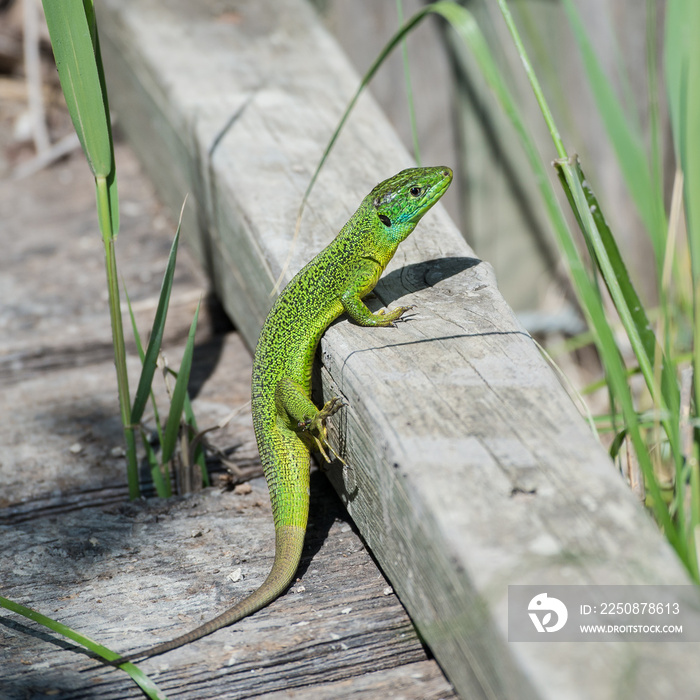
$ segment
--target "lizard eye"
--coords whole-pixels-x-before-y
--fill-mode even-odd
[[[423,188],[419,186],[414,186],[410,189],[409,193],[410,191],[411,196],[416,197],[420,196],[423,192]]]
[[[380,214],[378,217],[383,224],[387,227],[390,227],[392,224],[390,219],[386,215]]]

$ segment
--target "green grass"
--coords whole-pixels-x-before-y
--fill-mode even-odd
[[[600,64],[572,1],[563,2],[596,104],[626,184],[654,250],[660,304],[655,327],[635,289],[612,232],[608,226],[599,201],[582,172],[580,164],[566,152],[505,0],[498,2],[549,130],[558,158],[556,166],[562,186],[592,258],[594,267],[587,266],[582,256],[573,250],[565,257],[603,365],[611,399],[612,414],[622,426],[612,443],[615,452],[625,436],[631,440],[647,489],[647,502],[658,522],[695,580],[699,580],[696,535],[700,510],[697,485],[697,440],[689,420],[697,418],[696,404],[681,400],[680,380],[684,347],[681,338],[672,331],[687,304],[670,286],[671,272],[681,270],[682,262],[671,257],[678,231],[670,228],[664,209],[659,148],[658,94],[650,94],[651,147],[647,149],[636,119],[627,114]],[[688,4],[669,2],[668,13],[680,12],[683,19],[675,30],[673,16],[667,18],[665,61],[667,70],[677,64],[686,67],[689,75],[700,67],[691,28],[700,29],[700,13],[691,14]],[[644,377],[645,392],[632,391],[629,373],[612,331],[619,318],[634,353],[635,366]],[[682,84],[675,107],[673,90],[669,88],[668,105],[672,115],[678,110],[678,128],[698,117],[682,99],[691,86],[679,78]],[[657,90],[656,37],[650,23],[647,40],[648,85]],[[695,159],[674,129],[679,165],[684,172]],[[596,288],[599,273],[616,312],[611,314],[603,300],[605,295]],[[697,234],[689,224],[687,237],[694,267],[698,260],[692,241]],[[640,406],[651,405],[652,423],[641,419]],[[689,222],[694,198],[686,189],[685,209]],[[668,472],[673,474],[671,497],[662,492]],[[693,318],[686,318],[682,322],[698,328]]]
[[[209,485],[202,446],[189,449],[190,442],[197,442],[198,431],[187,389],[192,363],[199,305],[194,315],[179,372],[168,371],[165,378],[175,375],[167,419],[162,427],[152,388],[155,372],[158,365],[175,270],[182,215],[172,244],[148,344],[144,349],[128,297],[127,303],[142,367],[133,405],[130,397],[116,252],[119,218],[116,171],[108,103],[93,4],[91,0],[44,0],[43,5],[62,89],[71,118],[95,181],[97,217],[104,246],[108,294],[120,414],[126,448],[126,469],[129,492],[131,499],[140,497],[136,432],[140,434],[156,492],[163,497],[171,496],[171,473],[176,462],[180,465],[179,484],[187,473],[187,490],[191,490],[193,469],[198,468],[197,481]],[[29,618],[69,638],[107,660],[115,660],[118,655],[58,622],[0,596],[0,606]],[[128,673],[150,698],[166,698],[151,681],[134,664],[125,664],[120,668]],[[142,424],[145,408],[150,398],[161,448],[159,453],[150,445],[148,433]]]
[[[107,661],[114,661],[122,656],[97,643],[81,634],[74,631],[68,627],[36,611],[0,596],[0,606],[35,622],[50,630],[68,638],[89,651]],[[141,689],[147,697],[153,700],[167,700],[165,695],[150,678],[143,673],[137,666],[131,663],[126,663],[119,668],[127,673]]]
[[[129,304],[133,332],[142,361],[142,369],[133,403],[130,398],[116,253],[119,218],[116,171],[108,101],[93,5],[90,0],[65,0],[60,3],[44,0],[44,9],[59,76],[68,109],[95,181],[98,219],[104,245],[108,293],[120,412],[126,448],[128,485],[131,499],[140,497],[136,434],[140,434],[157,493],[163,497],[171,496],[170,475],[177,456],[178,464],[189,470],[188,457],[176,451],[178,437],[192,433],[195,423],[186,391],[192,360],[197,314],[185,349],[185,358],[179,371],[165,426],[161,427],[158,409],[151,389],[159,357],[174,276],[182,216],[172,245],[148,342],[145,351]],[[150,398],[161,446],[160,456],[150,445],[147,431],[141,426],[145,408]],[[202,482],[209,482],[200,448],[197,461],[202,470]]]

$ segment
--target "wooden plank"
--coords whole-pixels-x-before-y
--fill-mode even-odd
[[[265,482],[259,478],[248,495],[211,492],[181,499],[114,506],[110,509],[81,508],[56,516],[0,527],[3,542],[3,595],[39,609],[115,649],[131,649],[173,636],[259,586],[268,571],[275,543]],[[425,652],[404,610],[364,550],[357,534],[342,519],[342,509],[326,482],[315,476],[312,520],[298,580],[284,599],[254,617],[196,644],[141,664],[167,695],[189,698],[246,698],[296,688],[300,698],[323,697],[324,685],[361,678],[368,669],[396,674],[408,685],[414,664],[425,663]],[[2,616],[3,699],[23,698],[32,686],[62,698],[94,697],[106,698],[139,696],[126,675],[96,666],[94,660],[75,654],[75,646],[15,616]],[[419,699],[421,686],[433,697],[452,697],[450,687],[433,662],[423,669],[427,678],[408,697]],[[362,681],[367,691],[382,680],[370,678]],[[227,578],[238,569],[240,581]]]
[[[395,700],[446,700],[455,697],[436,665],[429,662],[420,662],[395,669],[380,671],[349,680],[329,682],[314,688],[311,694],[308,689],[287,689],[261,696],[263,700],[300,700],[322,698],[333,698],[333,700],[374,700],[385,697]]]
[[[359,528],[461,697],[510,698],[656,698],[700,683],[687,645],[507,644],[507,585],[533,583],[604,584],[688,583],[684,570],[645,512],[637,504],[532,343],[501,298],[490,266],[476,258],[440,207],[435,209],[401,248],[378,292],[375,307],[398,302],[417,305],[416,315],[395,329],[363,329],[342,320],[325,333],[321,352],[323,395],[340,394],[350,403],[334,423],[334,434],[351,468],[330,471]],[[340,52],[301,0],[238,2],[223,11],[219,3],[152,0],[105,0],[100,7],[113,104],[144,162],[159,164],[152,172],[167,201],[177,203],[188,188],[196,200],[189,231],[229,312],[251,346],[270,301],[270,290],[286,259],[301,193],[357,81]],[[296,270],[329,240],[376,182],[411,162],[372,100],[363,98],[314,192],[288,269]]]
[[[110,333],[92,182],[82,154],[22,182],[6,182],[0,190],[0,211],[6,236],[0,275],[6,293],[0,319],[9,332],[0,345],[0,445],[0,593],[46,614],[121,652],[133,649],[192,626],[258,585],[270,567],[274,544],[269,498],[261,478],[246,492],[222,493],[215,487],[185,498],[128,503],[113,361],[107,353]],[[317,697],[366,698],[384,694],[390,684],[407,700],[455,697],[436,662],[430,659],[408,616],[367,551],[326,479],[315,473],[310,531],[299,580],[275,609],[248,619],[246,626],[223,630],[172,655],[149,661],[144,667],[170,695],[182,698]],[[114,699],[143,697],[134,684],[121,672],[102,667],[69,642],[5,610],[0,615],[0,698],[8,700],[36,697]],[[237,466],[260,466],[249,411],[251,357],[237,333],[218,330],[212,314],[201,314],[190,389],[200,426],[210,426],[238,407],[244,407],[225,429],[209,435]],[[143,322],[151,315],[175,225],[165,219],[129,148],[117,146],[123,226],[118,245],[120,268]],[[184,247],[180,252],[165,347],[165,355],[176,367],[197,300],[207,286]],[[130,368],[135,379],[138,363],[132,357]],[[238,580],[227,578],[240,568]]]
[[[114,649],[128,650],[173,636],[253,590],[262,582],[270,566],[275,542],[265,481],[258,479],[246,495],[215,491],[165,502],[157,500],[98,509],[81,507],[57,516],[0,526],[3,543],[3,595],[43,611]],[[325,685],[359,680],[367,692],[387,681],[381,677],[361,679],[369,669],[400,678],[412,698],[453,696],[452,691],[434,662],[430,663],[405,611],[361,545],[359,537],[342,518],[342,508],[325,480],[315,474],[311,524],[298,579],[284,599],[244,623],[141,665],[168,696],[191,698],[250,698],[296,688],[298,698],[329,697],[322,692]],[[63,699],[85,697],[108,698],[140,696],[126,675],[100,667],[92,659],[75,654],[75,646],[18,617],[4,615],[1,627],[3,675],[2,698],[24,698],[31,687]],[[423,664],[424,682],[411,681],[415,664]],[[238,580],[227,578],[238,570]]]

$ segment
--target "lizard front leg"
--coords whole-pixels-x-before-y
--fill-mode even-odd
[[[407,306],[400,306],[389,311],[382,309],[376,313],[371,312],[362,300],[374,287],[383,271],[382,267],[374,260],[365,258],[362,265],[358,266],[352,281],[345,292],[341,295],[340,301],[345,311],[354,322],[362,326],[392,326],[396,320],[413,307]]]

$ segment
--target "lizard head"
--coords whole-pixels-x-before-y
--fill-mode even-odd
[[[413,230],[422,217],[442,196],[452,181],[452,170],[444,166],[416,168],[406,169],[377,185],[369,195],[375,215],[391,239],[397,243],[405,239]]]

